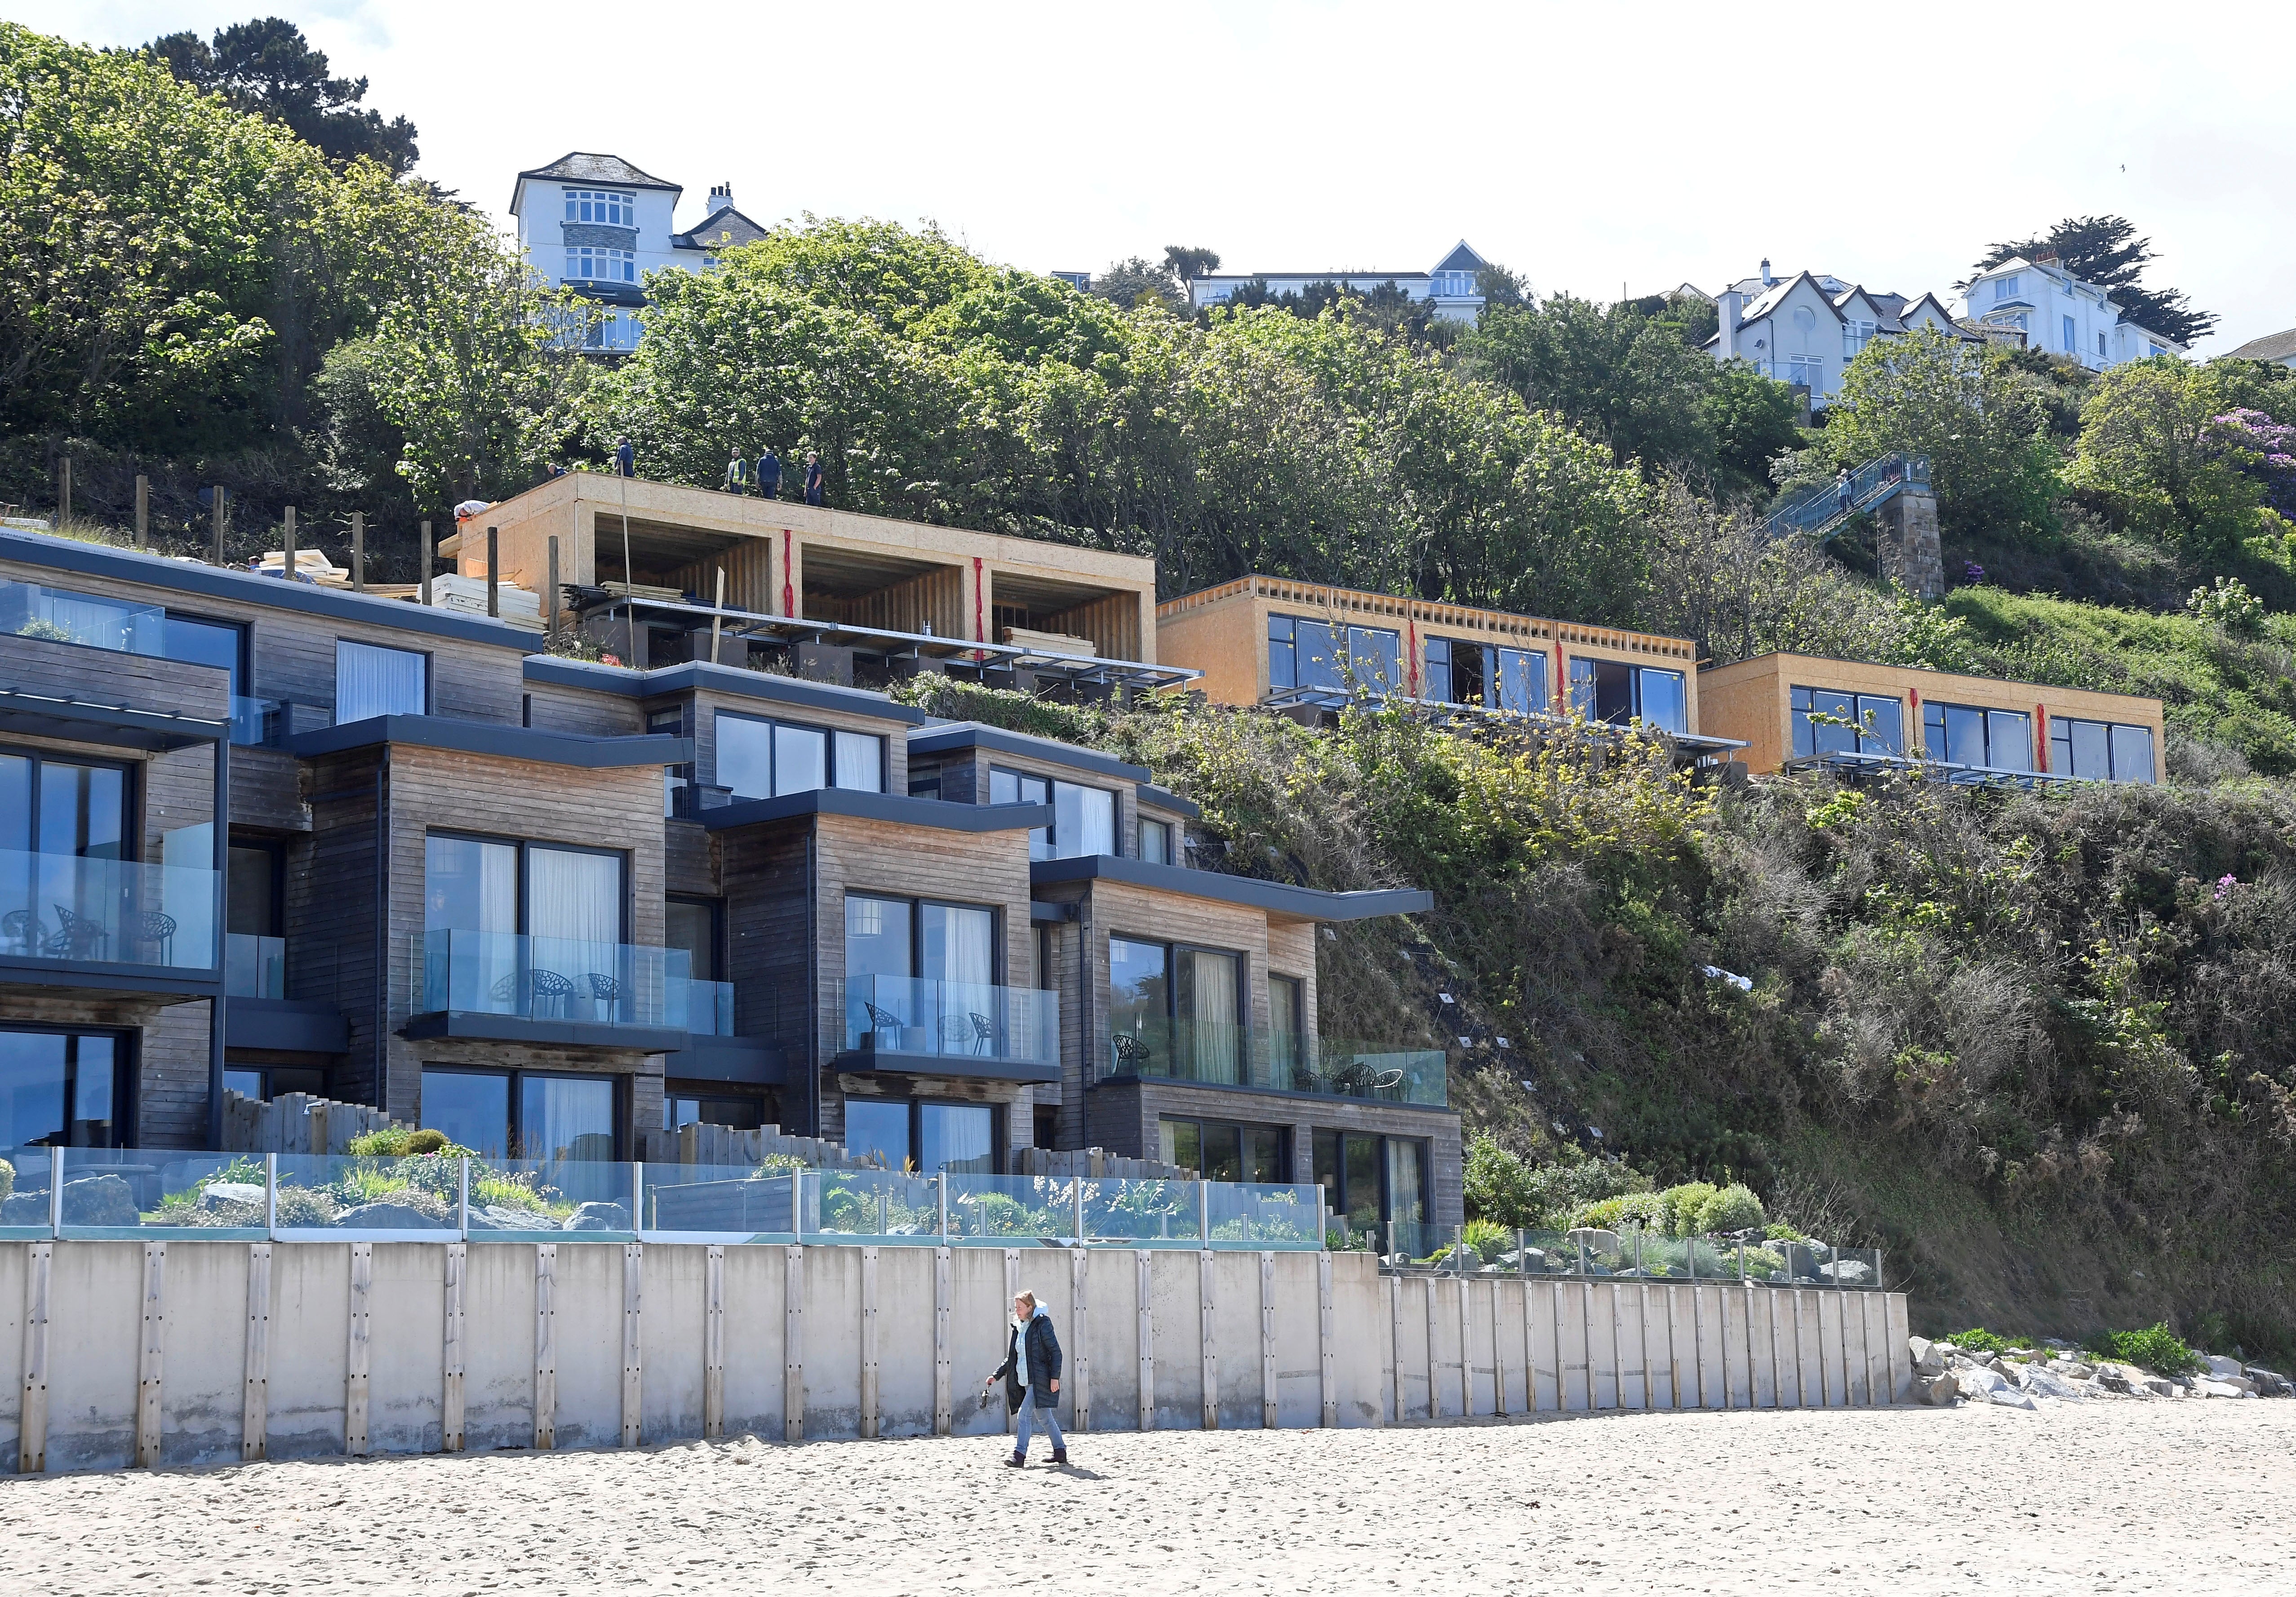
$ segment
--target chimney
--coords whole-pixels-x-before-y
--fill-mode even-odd
[[[1738,354],[1737,344],[1743,296],[1735,289],[1726,289],[1718,299],[1718,339],[1716,355],[1718,361],[1726,362]]]
[[[712,185],[709,203],[705,216],[713,216],[722,210],[731,209],[734,205],[733,192],[729,182]]]
[[[1775,285],[1775,279],[1773,274],[1771,262],[1768,258],[1764,258],[1760,264],[1760,275],[1762,284],[1766,289]]]

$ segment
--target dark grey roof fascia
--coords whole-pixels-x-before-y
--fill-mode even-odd
[[[688,1047],[691,1034],[683,1028],[555,1020],[477,1012],[436,1011],[409,1017],[397,1034],[412,1041],[439,1038],[463,1038],[542,1046],[587,1048],[667,1055]]]
[[[699,818],[707,830],[718,831],[754,824],[821,815],[831,815],[978,834],[1050,827],[1054,817],[1048,804],[977,805],[843,788],[823,788],[767,799],[742,800],[722,807],[702,811]]]
[[[0,729],[157,753],[228,739],[231,722],[36,695],[0,686]]]
[[[908,748],[912,757],[919,753],[942,753],[962,749],[978,748],[1060,764],[1138,783],[1145,780],[1151,772],[1105,753],[1049,738],[1014,732],[977,722],[968,721],[939,725],[909,735]]]
[[[602,152],[572,151],[545,166],[518,172],[516,181],[534,179],[649,188],[682,194],[682,185],[652,177],[622,158]],[[613,163],[610,166],[569,167],[578,160]]]
[[[338,1055],[348,1052],[348,1019],[338,1006],[325,1002],[233,996],[227,1002],[226,1012],[226,1041],[230,1047],[272,1051]]]
[[[1418,888],[1338,893],[1141,860],[1133,858],[1103,855],[1032,862],[1031,884],[1101,880],[1247,906],[1318,921],[1349,921],[1431,910],[1432,893]]]
[[[698,690],[724,693],[820,710],[859,714],[910,726],[921,726],[931,720],[924,712],[902,704],[880,693],[696,661],[648,671],[531,654],[525,661],[525,677],[529,680],[608,693],[627,698],[645,699]]]
[[[849,1074],[890,1074],[931,1077],[937,1080],[980,1080],[1054,1084],[1062,1079],[1059,1061],[1029,1061],[967,1055],[872,1050],[865,1048],[839,1051],[832,1059],[832,1069]]]
[[[593,770],[681,764],[693,760],[693,740],[660,734],[596,737],[465,720],[434,715],[387,715],[299,734],[285,740],[285,747],[300,759],[387,744],[425,747]]]
[[[1192,819],[1201,817],[1201,806],[1194,802],[1163,787],[1144,782],[1137,785],[1138,801],[1142,803],[1179,813]]]
[[[539,644],[538,635],[504,622],[452,613],[393,598],[341,591],[237,571],[12,529],[0,529],[0,557],[78,573],[144,584],[190,596],[241,602],[525,651]]]

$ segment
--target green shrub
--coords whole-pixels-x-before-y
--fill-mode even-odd
[[[763,1179],[792,1175],[806,1171],[808,1167],[801,1157],[787,1154],[766,1155],[752,1173],[752,1179]]]
[[[1767,1217],[1762,1205],[1752,1190],[1741,1183],[1733,1183],[1718,1190],[1702,1206],[1696,1217],[1696,1231],[1702,1235],[1737,1231],[1764,1227]]]
[[[1663,1228],[1671,1236],[1682,1238],[1695,1234],[1698,1217],[1703,1206],[1719,1191],[1712,1183],[1693,1181],[1670,1189],[1660,1195],[1664,1206]]]
[[[323,1192],[299,1187],[282,1186],[276,1192],[274,1203],[275,1220],[280,1227],[323,1227],[332,1224],[337,1208]]]
[[[1666,1206],[1661,1195],[1651,1192],[1629,1193],[1611,1201],[1615,1207],[1614,1226],[1639,1225],[1663,1231],[1668,1224]]]
[[[1996,1354],[2006,1353],[2013,1345],[2006,1339],[1980,1326],[1949,1336],[1944,1339],[1965,1353]]]
[[[2102,1332],[2084,1344],[2090,1351],[2120,1362],[2133,1364],[2166,1378],[2195,1372],[2204,1366],[2187,1344],[2162,1323],[2143,1330]]]
[[[1772,1222],[1764,1226],[1763,1231],[1765,1239],[1771,1241],[1800,1242],[1808,1239],[1804,1232],[1789,1223],[1782,1222]]]
[[[1583,1204],[1567,1213],[1565,1229],[1572,1230],[1585,1228],[1615,1230],[1620,1222],[1625,1197],[1616,1197],[1595,1202]]]
[[[1487,1134],[1476,1137],[1466,1153],[1464,1179],[1465,1209],[1469,1217],[1484,1219],[1505,1228],[1536,1226],[1542,1212],[1532,1167],[1520,1157],[1503,1148]]]
[[[347,1144],[347,1152],[354,1157],[398,1157],[406,1154],[412,1133],[403,1127],[388,1127],[355,1137]]]
[[[1489,1221],[1477,1219],[1467,1222],[1464,1233],[1464,1241],[1484,1261],[1488,1262],[1514,1248],[1515,1241],[1513,1229]]]
[[[405,1138],[404,1152],[409,1155],[427,1155],[442,1153],[449,1147],[448,1139],[443,1132],[427,1128],[413,1132]]]

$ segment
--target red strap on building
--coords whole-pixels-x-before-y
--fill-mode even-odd
[[[791,579],[792,531],[785,528],[784,538],[783,574],[784,578],[783,593],[784,615],[793,619],[795,615],[793,587]]]

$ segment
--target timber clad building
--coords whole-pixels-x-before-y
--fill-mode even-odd
[[[461,569],[428,605],[23,531],[0,531],[0,1157],[29,1145],[221,1148],[225,1099],[303,1092],[372,1106],[496,1157],[677,1160],[689,1126],[783,1126],[921,1173],[1005,1173],[1022,1149],[1099,1148],[1235,1181],[1318,1181],[1353,1231],[1461,1220],[1461,1142],[1440,1049],[1322,1033],[1317,946],[1332,923],[1429,910],[1419,890],[1331,893],[1194,868],[1195,805],[1109,753],[916,711],[884,690],[920,673],[1092,700],[1193,684],[1213,699],[1320,720],[1360,694],[1398,699],[1463,728],[1506,718],[1645,725],[1698,763],[1907,767],[1955,781],[2157,780],[2162,727],[2159,702],[1778,654],[1703,672],[1688,640],[1255,576],[1157,605],[1153,564],[1128,556],[579,473],[495,506],[438,549]],[[540,653],[535,630],[453,605],[516,586],[597,659]]]

